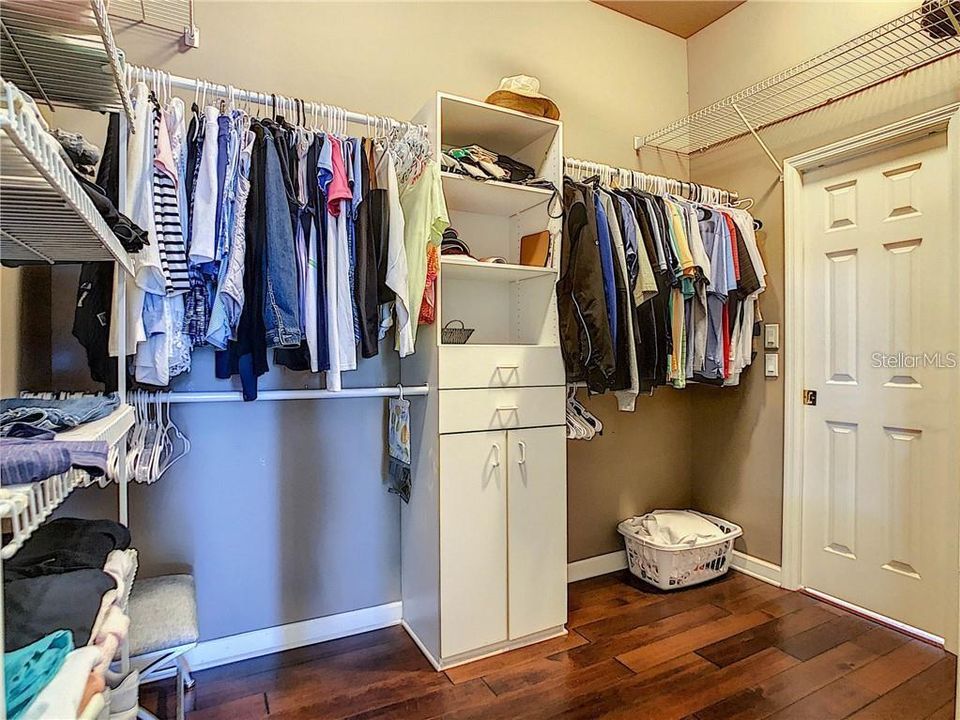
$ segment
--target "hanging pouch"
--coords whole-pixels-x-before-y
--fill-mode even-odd
[[[389,452],[388,478],[389,492],[399,495],[405,502],[409,503],[411,490],[410,435],[410,402],[402,397],[389,400],[389,430],[388,434]]]

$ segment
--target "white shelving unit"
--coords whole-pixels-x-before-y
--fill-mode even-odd
[[[37,112],[10,80],[52,111],[58,104],[96,111],[121,111],[129,121],[132,110],[103,0],[61,0],[46,2],[6,0],[0,6],[0,60],[5,78],[0,80],[0,252],[2,260],[55,263],[59,262],[114,261],[119,301],[120,347],[125,347],[125,287],[133,266],[128,255],[61,158],[58,142],[48,134]],[[93,483],[84,471],[75,470],[34,483],[0,487],[0,522],[11,531],[11,539],[0,547],[0,559],[11,559],[35,531],[75,489]],[[134,421],[134,411],[124,404],[105,419],[59,434],[65,440],[102,440],[117,451],[119,522],[128,523],[127,498],[126,436]],[[101,712],[106,702],[105,694],[93,697],[84,716]],[[121,672],[129,672],[127,642],[121,646]],[[125,397],[126,373],[119,373],[119,397]],[[3,670],[0,666],[0,695],[4,694]],[[3,611],[3,592],[0,588],[0,616]],[[0,646],[4,642],[0,626]]]
[[[130,258],[116,237],[106,224],[59,154],[59,144],[44,129],[32,108],[20,100],[17,88],[10,82],[1,79],[2,95],[0,99],[0,222],[0,255],[4,260],[43,261],[49,263],[87,261],[116,261],[128,272],[133,271]]]
[[[442,182],[452,225],[475,257],[502,256],[508,263],[479,262],[458,256],[441,257],[438,285],[438,323],[419,328],[416,353],[400,363],[403,383],[429,386],[425,399],[413,401],[412,498],[401,510],[401,561],[404,626],[435,667],[441,669],[566,633],[566,566],[565,375],[560,351],[556,301],[560,244],[560,220],[550,218],[552,191],[444,173]],[[429,128],[435,150],[475,144],[523,162],[559,188],[562,181],[562,124],[440,92],[415,119]],[[552,253],[547,268],[520,264],[520,237],[545,230],[552,231]],[[467,344],[443,343],[442,325],[457,319],[474,330]]]
[[[77,470],[71,470],[65,473],[32,483],[19,485],[7,485],[0,489],[0,520],[9,522],[12,535],[10,540],[0,548],[0,559],[9,560],[19,550],[37,528],[62,504],[75,488],[91,484],[91,479],[87,473]],[[59,440],[84,441],[103,440],[112,448],[122,441],[134,422],[133,408],[122,404],[109,416],[68,431],[56,434]]]
[[[114,41],[104,0],[5,0],[0,7],[0,24],[2,28],[2,42],[0,46],[0,62],[5,77],[53,111],[59,105],[98,111],[124,111],[131,119],[132,109],[121,69],[121,57]]]

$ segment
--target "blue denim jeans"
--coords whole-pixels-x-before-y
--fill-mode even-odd
[[[25,425],[40,430],[55,431],[67,429],[105,417],[120,405],[120,399],[116,393],[105,395],[93,395],[62,399],[20,398],[0,399],[0,436],[8,436],[13,425],[21,426]]]
[[[265,130],[264,136],[266,161],[265,166],[266,244],[266,294],[264,306],[264,322],[266,330],[266,339],[269,346],[297,347],[302,341],[295,247],[290,211],[275,140],[270,132]]]

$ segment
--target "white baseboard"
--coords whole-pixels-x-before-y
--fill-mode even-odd
[[[625,550],[614,552],[577,561],[568,564],[568,583],[575,582],[624,569],[628,566]]]
[[[186,656],[192,670],[200,670],[317,643],[400,624],[401,617],[401,601],[391,603],[239,634],[201,642]]]
[[[731,567],[741,572],[754,578],[775,586],[781,587],[781,567],[767,561],[734,550],[732,554]]]

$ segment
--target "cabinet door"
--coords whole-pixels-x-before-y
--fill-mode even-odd
[[[506,524],[507,440],[505,431],[445,435],[440,437],[440,516],[441,654],[445,658],[507,640],[507,535]]]
[[[566,443],[564,427],[548,427],[508,431],[508,504],[509,636],[513,639],[565,624],[567,616],[567,541]]]

